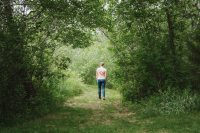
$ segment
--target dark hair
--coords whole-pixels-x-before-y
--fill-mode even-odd
[[[100,66],[104,66],[104,62],[100,62]]]

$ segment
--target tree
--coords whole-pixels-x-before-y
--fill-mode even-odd
[[[120,69],[118,70],[119,80],[122,85],[122,92],[125,99],[133,101],[142,99],[150,96],[159,91],[169,88],[176,88],[180,90],[194,84],[189,81],[193,80],[188,78],[190,74],[190,63],[188,63],[187,55],[188,51],[187,43],[189,34],[198,35],[192,31],[196,31],[197,27],[191,28],[193,24],[197,25],[199,17],[198,12],[199,9],[193,5],[198,5],[198,1],[174,1],[166,0],[162,1],[158,0],[147,1],[129,0],[115,3],[112,7],[114,7],[112,13],[114,20],[114,27],[112,33],[112,40],[114,40],[113,48],[116,53],[117,63]],[[195,17],[188,15],[192,13],[196,14]],[[190,88],[194,90],[194,87]]]
[[[44,88],[45,80],[52,77],[53,72],[51,72],[50,67],[54,61],[51,58],[56,47],[63,45],[71,45],[74,47],[88,47],[91,43],[91,36],[90,31],[98,27],[106,27],[106,21],[104,21],[105,12],[102,6],[102,2],[86,0],[85,1],[63,0],[53,1],[55,0],[15,0],[17,1],[9,0],[0,0],[0,4],[1,10],[0,19],[0,63],[2,64],[0,67],[1,72],[0,75],[0,108],[1,120],[6,119],[10,119],[24,113],[28,107],[31,111],[33,103],[39,99],[34,99],[35,95],[40,95],[42,88]],[[49,89],[47,89],[46,98],[50,98],[47,95],[52,96]],[[57,62],[59,70],[61,64]]]

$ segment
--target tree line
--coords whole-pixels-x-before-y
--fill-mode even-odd
[[[113,20],[113,29],[111,34],[113,45],[119,68],[116,73],[118,74],[120,78],[118,78],[120,83],[123,87],[122,92],[126,100],[136,101],[152,95],[160,91],[166,90],[170,88],[174,91],[188,89],[194,92],[199,92],[200,86],[200,55],[200,33],[200,3],[195,0],[145,0],[141,1],[137,0],[123,0],[116,3],[110,3],[111,7],[110,8],[112,14],[115,14]]]

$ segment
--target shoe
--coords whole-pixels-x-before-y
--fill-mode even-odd
[[[105,98],[102,99],[105,100]]]

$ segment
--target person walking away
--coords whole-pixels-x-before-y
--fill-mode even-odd
[[[100,67],[96,69],[96,78],[98,86],[98,95],[100,100],[102,95],[103,99],[104,101],[105,99],[105,87],[107,74],[107,70],[104,68],[104,64],[102,61],[100,64]]]

